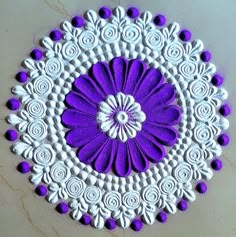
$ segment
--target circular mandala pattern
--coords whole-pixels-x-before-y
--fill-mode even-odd
[[[138,8],[129,8],[127,11],[120,6],[112,10],[105,7],[100,9],[99,14],[92,10],[86,12],[85,17],[76,16],[70,22],[66,21],[61,24],[61,29],[52,31],[48,37],[44,37],[41,42],[43,49],[33,49],[31,57],[23,61],[26,71],[20,69],[15,78],[22,84],[12,88],[12,93],[18,98],[11,98],[7,103],[12,112],[6,119],[15,129],[8,130],[4,136],[13,143],[11,151],[32,162],[32,166],[27,162],[21,162],[16,168],[22,173],[32,172],[30,180],[37,186],[36,191],[40,196],[45,196],[49,202],[58,203],[57,209],[62,215],[70,209],[65,201],[70,203],[71,217],[86,225],[91,224],[97,228],[115,229],[116,223],[126,229],[129,225],[138,232],[142,226],[141,220],[148,224],[153,224],[156,219],[161,222],[166,222],[168,213],[175,213],[177,209],[184,211],[188,206],[187,201],[194,201],[196,197],[192,186],[200,193],[204,193],[208,190],[205,181],[211,179],[213,175],[212,169],[216,171],[222,169],[222,161],[217,158],[221,156],[223,146],[228,144],[229,138],[225,131],[230,126],[226,117],[230,112],[230,108],[225,101],[228,96],[222,85],[224,78],[216,72],[216,67],[210,62],[211,58],[209,51],[205,50],[201,40],[191,40],[191,31],[181,30],[177,22],[165,26],[166,20],[165,16],[159,14],[153,17],[150,12],[139,13]]]

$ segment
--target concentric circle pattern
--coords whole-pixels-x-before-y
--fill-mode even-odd
[[[107,225],[111,230],[117,224],[124,228],[130,226],[137,231],[141,229],[142,224],[138,218],[147,224],[153,224],[156,219],[164,223],[167,219],[166,213],[176,213],[177,207],[182,210],[188,209],[186,201],[192,202],[197,198],[193,188],[197,185],[197,192],[204,193],[208,189],[204,181],[213,177],[212,166],[216,170],[222,167],[220,159],[211,164],[212,159],[221,155],[222,151],[221,145],[227,145],[230,139],[223,131],[229,128],[228,120],[224,117],[229,114],[219,112],[228,96],[226,91],[221,86],[223,78],[216,74],[216,67],[202,56],[205,49],[201,40],[190,41],[191,32],[181,31],[179,24],[174,23],[164,26],[166,18],[154,17],[147,11],[138,16],[140,12],[135,8],[129,9],[128,16],[122,6],[112,10],[100,11],[101,17],[93,9],[86,12],[84,18],[78,17],[73,18],[72,23],[65,21],[61,24],[61,29],[41,40],[42,49],[38,49],[23,61],[26,72],[17,73],[17,80],[22,83],[12,88],[12,92],[19,100],[21,104],[16,108],[14,100],[9,101],[9,108],[17,111],[10,114],[7,118],[8,123],[14,126],[19,135],[8,133],[8,140],[13,141],[12,152],[23,157],[32,166],[30,180],[35,185],[39,185],[37,191],[44,185],[44,194],[49,202],[61,204],[60,214],[69,211],[72,218],[100,229]],[[159,71],[168,87],[163,96],[167,96],[170,102],[174,103],[168,113],[163,110],[158,121],[162,118],[171,125],[159,124],[159,139],[151,138],[148,143],[142,136],[142,129],[147,128],[148,116],[144,106],[139,106],[139,99],[131,94],[129,88],[122,96],[121,100],[130,99],[135,112],[130,114],[123,101],[123,106],[112,120],[114,124],[107,124],[107,117],[103,117],[104,107],[95,110],[94,122],[98,132],[107,137],[108,143],[120,138],[120,144],[139,141],[139,153],[144,155],[138,158],[148,157],[147,161],[138,160],[141,165],[136,165],[137,157],[130,161],[131,156],[125,160],[120,156],[119,165],[114,165],[115,173],[111,172],[111,164],[108,169],[100,166],[104,163],[94,164],[88,155],[89,149],[74,149],[80,147],[72,144],[79,144],[90,135],[90,129],[83,128],[84,133],[76,137],[76,142],[68,143],[68,133],[72,126],[79,126],[80,121],[71,117],[66,129],[62,115],[74,106],[65,99],[74,91],[78,78],[84,78],[97,65],[107,65],[122,58],[128,62],[141,62],[154,71]],[[112,102],[118,93],[105,93],[102,106],[112,106]],[[142,120],[142,127],[122,131],[125,126]],[[172,140],[165,140],[167,128],[175,134]],[[152,99],[148,104],[149,109],[155,111],[156,106]],[[116,157],[108,145],[103,147],[103,154],[111,152]],[[160,159],[152,154],[163,152]],[[25,173],[30,169],[23,169],[21,164],[20,172]],[[155,128],[153,124],[150,134],[144,136],[150,137]],[[146,83],[139,85],[150,91]],[[124,155],[125,144],[115,149],[122,149]],[[138,155],[138,150],[133,149],[132,154]],[[87,158],[82,160],[82,150]],[[111,65],[112,79],[117,71],[112,71]],[[103,86],[96,84],[101,90],[105,90]],[[123,128],[116,131],[117,124]],[[111,109],[105,115],[109,117]],[[136,119],[129,120],[131,115]],[[121,65],[121,60],[116,67]]]

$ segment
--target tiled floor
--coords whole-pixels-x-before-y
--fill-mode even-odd
[[[213,60],[219,70],[226,78],[225,86],[231,95],[230,102],[235,112],[236,108],[236,101],[234,97],[236,89],[236,69],[235,64],[236,46],[235,42],[236,34],[236,2],[232,0],[221,1],[217,0],[201,0],[197,1],[181,0],[161,0],[157,1],[149,0],[129,0],[115,0],[111,1],[101,0],[24,0],[20,1],[14,0],[0,0],[0,52],[1,56],[0,65],[0,127],[2,136],[0,143],[0,237],[7,237],[40,237],[45,236],[49,237],[102,236],[147,236],[151,237],[162,236],[189,237],[236,237],[236,160],[235,156],[236,148],[236,136],[234,132],[236,128],[236,119],[233,113],[230,119],[231,125],[230,134],[233,141],[224,153],[224,169],[210,181],[208,193],[203,196],[199,195],[186,214],[180,213],[169,217],[168,223],[164,225],[157,223],[151,226],[145,226],[142,232],[138,234],[128,229],[124,231],[120,228],[113,232],[105,230],[100,231],[89,227],[84,227],[72,220],[67,216],[62,217],[54,211],[54,207],[34,194],[33,187],[25,177],[15,172],[15,167],[18,162],[19,158],[11,154],[9,148],[10,144],[4,140],[3,135],[8,126],[4,119],[8,112],[4,105],[10,94],[10,89],[15,83],[14,74],[20,67],[20,63],[27,55],[33,47],[37,45],[37,40],[42,36],[48,33],[49,29],[59,25],[61,21],[77,14],[81,14],[87,9],[97,9],[102,5],[113,7],[119,4],[125,6],[136,5],[142,10],[149,10],[154,13],[160,12],[166,14],[169,22],[175,21],[192,30],[194,37],[202,39],[205,44],[213,53]]]

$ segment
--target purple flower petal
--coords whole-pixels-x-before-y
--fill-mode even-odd
[[[94,163],[94,167],[97,172],[102,173],[106,173],[110,171],[116,154],[116,142],[114,142],[111,140],[109,140],[103,148],[103,149],[98,156],[98,157]]]
[[[165,155],[165,150],[162,145],[161,145],[156,141],[149,136],[145,134],[145,136],[143,132],[139,132],[135,139],[140,147],[142,147],[142,149],[144,153],[152,163],[158,163]]]
[[[121,57],[117,57],[112,60],[110,64],[111,71],[113,75],[114,79],[114,83],[116,88],[116,92],[118,92],[122,91],[125,81],[127,73],[128,64],[126,60]]]
[[[96,135],[100,133],[100,131],[95,127],[90,126],[90,127],[81,128],[77,128],[73,129],[68,132],[67,131],[66,138],[67,144],[74,148],[80,147],[86,144],[93,139]]]
[[[130,139],[128,142],[129,154],[132,160],[132,165],[135,171],[139,172],[143,172],[146,171],[149,166],[149,162],[148,160],[142,152],[140,148],[141,147],[138,147],[134,139]]]
[[[97,85],[100,85],[102,90],[103,90],[106,95],[113,94],[115,93],[115,91],[113,83],[113,77],[107,64],[102,62],[99,62],[95,64],[91,67],[90,74],[91,78],[95,79],[95,80],[97,83]]]
[[[118,143],[118,147],[117,151],[118,151],[116,156],[115,165],[115,173],[119,176],[124,177],[128,176],[131,172],[131,162],[130,158],[128,154],[127,145],[127,143],[116,142]]]
[[[158,69],[152,68],[151,68],[147,70],[147,71],[136,88],[134,93],[132,94],[134,95],[136,100],[138,101],[142,101],[143,100],[150,94],[154,91],[162,84],[164,79],[161,73]]]
[[[81,113],[76,110],[72,109],[66,109],[61,116],[62,121],[63,125],[70,128],[73,127],[87,127],[96,126],[96,120],[95,116],[92,116],[87,114]]]
[[[96,114],[97,112],[96,104],[95,104],[89,100],[84,96],[81,94],[79,94],[73,91],[68,94],[67,95],[65,100],[68,106],[69,106],[80,111],[81,112],[86,113],[92,115]]]
[[[159,126],[156,124],[149,123],[145,123],[143,126],[143,129],[148,132],[148,133],[153,135],[155,139],[156,140],[163,145],[170,146],[171,146],[176,142],[178,135],[178,133],[175,128],[174,128],[167,126]]]
[[[132,94],[140,78],[142,78],[143,74],[144,73],[146,69],[146,65],[141,61],[136,59],[129,61],[128,72],[127,78],[125,84],[124,93],[128,94]]]
[[[73,85],[75,90],[80,93],[81,93],[86,97],[96,103],[98,103],[106,98],[106,96],[99,88],[94,81],[90,77],[86,75],[83,75],[81,76],[75,80]]]
[[[170,104],[172,102],[173,102],[176,97],[176,94],[174,89],[172,85],[167,83],[166,83],[162,85],[147,98],[142,104],[143,111],[147,114],[148,113],[152,110],[156,108],[158,106]]]
[[[157,122],[159,124],[169,125],[170,126],[175,125],[179,123],[181,119],[181,112],[179,107],[175,105],[171,105],[164,107],[155,109],[149,112],[147,116],[149,121]]]
[[[83,147],[82,148],[78,150],[77,155],[80,161],[86,164],[91,164],[98,156],[101,152],[101,151],[106,144],[108,140],[107,136],[105,134],[101,133]]]

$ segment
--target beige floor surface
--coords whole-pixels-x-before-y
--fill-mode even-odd
[[[20,63],[27,55],[33,47],[37,45],[37,40],[42,36],[48,34],[49,29],[58,26],[60,22],[77,14],[81,14],[87,9],[98,9],[101,5],[116,6],[120,4],[124,6],[136,5],[142,10],[150,10],[154,13],[160,12],[166,14],[169,22],[177,21],[184,27],[192,29],[193,37],[202,39],[206,47],[212,50],[214,63],[218,66],[219,71],[226,77],[225,87],[230,93],[230,102],[235,112],[236,110],[235,92],[236,88],[236,62],[235,58],[236,52],[236,0],[230,0],[161,0],[157,1],[151,0],[115,0],[111,1],[97,0],[0,0],[0,122],[1,137],[0,142],[0,237],[90,237],[111,236],[115,237],[122,236],[145,236],[152,237],[156,236],[177,237],[236,237],[236,132],[236,119],[234,111],[230,119],[231,127],[229,131],[232,139],[231,145],[225,150],[223,158],[224,162],[224,169],[209,182],[209,191],[205,196],[197,195],[197,200],[191,205],[187,213],[178,213],[169,217],[168,223],[164,225],[157,223],[151,226],[145,226],[142,232],[138,234],[129,229],[124,231],[120,228],[112,232],[105,230],[97,230],[90,227],[85,227],[73,221],[67,216],[61,216],[54,211],[54,207],[34,194],[33,187],[28,181],[26,177],[16,172],[15,167],[20,159],[11,154],[9,149],[10,145],[2,136],[8,127],[4,119],[9,112],[5,107],[5,102],[10,95],[10,88],[16,83],[14,79],[15,72],[20,68]]]

